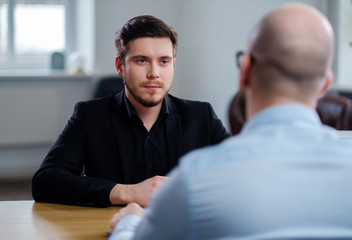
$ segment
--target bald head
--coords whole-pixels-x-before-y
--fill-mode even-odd
[[[260,80],[263,86],[268,88],[275,87],[279,88],[282,81],[289,81],[290,86],[296,84],[298,88],[305,89],[304,94],[309,94],[318,91],[318,87],[330,70],[332,61],[334,40],[332,27],[324,15],[315,9],[307,5],[301,4],[289,4],[275,10],[265,17],[256,27],[252,32],[250,37],[249,48],[255,60],[255,74]]]

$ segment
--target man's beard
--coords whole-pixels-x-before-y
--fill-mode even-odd
[[[145,107],[152,107],[156,106],[162,102],[167,94],[168,94],[169,90],[167,90],[163,96],[159,99],[155,101],[147,101],[143,99],[141,98],[143,97],[138,96],[134,90],[130,87],[124,77],[123,81],[128,90],[131,94],[134,99],[140,104]]]

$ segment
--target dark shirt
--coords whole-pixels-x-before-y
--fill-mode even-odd
[[[126,151],[131,151],[133,156],[131,160],[132,162],[133,172],[132,183],[139,183],[146,179],[158,175],[165,176],[172,167],[168,158],[167,143],[166,134],[165,121],[169,114],[169,112],[167,104],[163,103],[159,116],[157,120],[149,131],[146,129],[134,108],[127,98],[126,95],[124,98],[127,111],[130,122],[130,126],[133,134],[132,138],[130,138],[131,142],[126,144],[127,148]]]

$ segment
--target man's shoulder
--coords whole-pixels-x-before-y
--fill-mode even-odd
[[[174,106],[178,107],[182,109],[197,109],[208,108],[212,105],[209,103],[204,101],[190,100],[176,97],[170,94],[168,94],[168,98],[171,103],[175,105]]]
[[[223,142],[213,145],[197,149],[190,152],[183,156],[180,160],[180,168],[189,173],[193,174],[208,169],[212,169],[217,166],[223,165],[229,162],[232,158],[230,157],[231,153],[224,142],[228,140],[224,140]]]
[[[74,108],[74,111],[73,116],[85,116],[85,118],[90,117],[94,118],[94,120],[96,116],[102,116],[108,114],[110,114],[119,113],[121,108],[121,102],[119,102],[121,99],[120,93],[115,95],[109,95],[104,97],[98,98],[82,101],[77,102]]]
[[[76,105],[78,107],[82,107],[90,109],[99,108],[99,109],[105,106],[109,106],[114,105],[114,107],[118,106],[120,102],[122,97],[121,93],[117,93],[119,94],[112,95],[108,95],[103,97],[91,99],[83,101],[79,101]]]

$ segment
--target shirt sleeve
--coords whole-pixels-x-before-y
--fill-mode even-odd
[[[170,173],[170,178],[160,189],[154,196],[152,199],[150,207],[146,211],[145,218],[138,221],[137,216],[133,219],[129,216],[124,217],[117,225],[112,236],[111,236],[110,240],[122,239],[123,240],[132,239],[136,240],[141,239],[145,240],[166,239],[170,240],[177,239],[182,239],[186,238],[189,226],[188,219],[186,198],[185,179],[181,177],[181,171],[177,168]]]
[[[113,233],[110,237],[109,240],[128,240],[132,239],[135,233],[137,227],[140,223],[142,220],[142,218],[138,216],[134,215],[129,215],[127,216],[126,216],[122,219],[121,220],[116,227]]]

